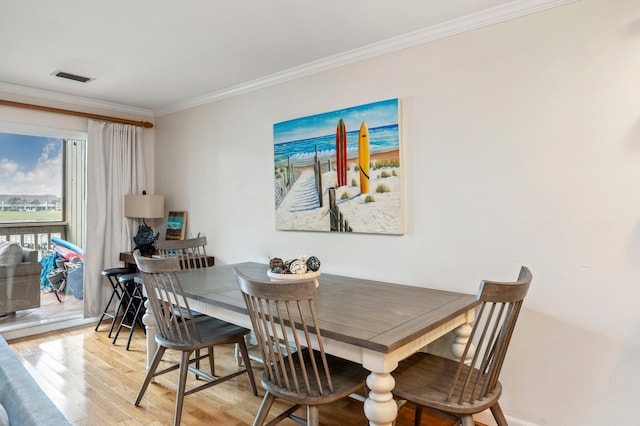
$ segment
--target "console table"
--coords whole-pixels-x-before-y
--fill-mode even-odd
[[[132,252],[121,252],[119,255],[119,260],[123,262],[125,265],[125,267],[136,269],[136,265],[134,257]],[[214,266],[214,264],[215,260],[213,256],[207,256],[207,266],[209,267]]]

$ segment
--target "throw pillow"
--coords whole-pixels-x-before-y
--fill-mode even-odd
[[[8,415],[4,407],[0,404],[0,426],[8,426],[10,425]]]
[[[18,243],[6,241],[0,241],[0,265],[16,265],[22,262],[22,247]]]

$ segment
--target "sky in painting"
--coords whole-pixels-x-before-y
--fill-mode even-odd
[[[302,140],[314,137],[335,134],[337,124],[340,118],[344,120],[347,131],[357,130],[365,120],[369,129],[398,123],[398,98],[358,106],[285,121],[274,125],[274,144]]]
[[[46,137],[5,133],[0,132],[0,194],[23,195],[50,195],[61,196],[62,184],[62,139]]]

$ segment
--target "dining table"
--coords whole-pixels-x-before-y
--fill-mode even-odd
[[[428,288],[417,285],[397,284],[353,277],[321,273],[318,279],[316,306],[320,329],[326,352],[359,363],[370,372],[366,382],[368,391],[364,404],[364,414],[373,426],[392,425],[397,415],[398,408],[392,394],[395,382],[391,374],[401,360],[422,349],[445,334],[452,332],[454,337],[451,347],[453,357],[460,357],[469,336],[478,300],[475,295]],[[251,329],[250,319],[233,271],[234,266],[249,277],[269,282],[268,265],[254,262],[246,262],[206,268],[176,272],[191,309]],[[143,317],[147,332],[147,367],[156,350],[155,335],[155,322],[147,304],[147,311]]]

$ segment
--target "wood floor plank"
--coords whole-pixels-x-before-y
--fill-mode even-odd
[[[136,330],[129,351],[125,350],[127,334],[120,337],[114,346],[107,336],[108,326],[104,324],[96,333],[91,326],[49,333],[10,341],[11,347],[38,384],[72,423],[79,426],[164,426],[173,422],[177,372],[165,374],[152,381],[138,408],[133,404],[145,374],[146,354],[145,334],[140,330]],[[184,398],[182,425],[242,426],[251,425],[265,392],[259,386],[262,369],[261,363],[253,362],[254,372],[259,389],[259,396],[252,395],[248,379],[244,375]],[[350,399],[344,399],[320,408],[321,426],[366,425],[362,402]],[[217,374],[235,370],[237,366],[232,345],[225,345],[215,349],[216,369]],[[425,410],[421,425],[448,426],[454,423],[450,419]],[[405,406],[400,411],[396,426],[413,426],[413,407]],[[168,350],[163,365],[179,361],[179,354]],[[283,410],[287,407],[286,403],[277,400],[272,411]],[[293,426],[298,424],[288,419],[281,423],[282,426]],[[188,388],[198,383],[190,374]],[[304,409],[297,413],[304,417]]]

